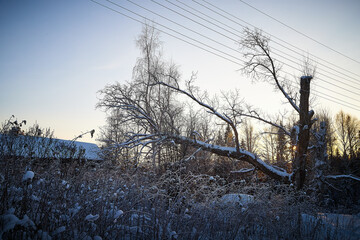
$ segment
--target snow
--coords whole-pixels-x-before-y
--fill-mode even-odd
[[[37,233],[38,238],[36,239],[47,240],[52,240],[51,236],[47,233],[49,232],[45,232],[41,230],[40,229]]]
[[[123,211],[121,210],[117,210],[114,216],[115,221],[118,217],[119,218],[122,214],[123,216]]]
[[[241,155],[242,154],[249,157],[253,160],[255,164],[260,165],[264,168],[265,168],[269,171],[274,173],[283,178],[287,178],[290,182],[291,174],[287,173],[284,169],[277,169],[270,165],[266,163],[254,154],[248,151],[241,149],[240,150],[239,149]],[[216,145],[211,144],[201,141],[196,141],[196,144],[201,146],[202,149],[209,150],[218,150],[226,153],[227,151],[229,157],[232,155],[238,155],[238,153],[235,147],[227,147]],[[180,136],[176,137],[186,142],[186,141],[190,140],[188,138]]]
[[[31,194],[31,198],[32,200],[40,202],[41,200],[41,199],[33,194],[32,196]]]
[[[99,157],[100,151],[100,149],[96,144],[92,143],[88,143],[75,141],[74,143],[77,148],[81,148],[85,150],[85,155],[84,157],[89,160],[103,160]],[[61,140],[61,141],[70,142],[70,141],[65,140]]]
[[[170,239],[177,239],[178,237],[178,233],[177,235],[176,231],[171,231],[170,235]]]
[[[231,171],[231,173],[246,173],[256,170],[253,168],[249,168],[251,169],[245,168],[242,169],[234,171]]]
[[[15,226],[16,225],[18,224],[19,220],[15,215],[11,214],[7,214],[2,216],[1,217],[2,227],[0,231],[0,239],[2,239],[2,235],[6,232],[13,229]]]
[[[194,130],[192,133],[192,135],[197,135],[195,136],[201,137],[201,134],[198,132]]]
[[[319,225],[319,223],[323,224],[327,228],[327,232],[332,232],[343,235],[347,238],[344,239],[360,239],[360,216],[358,215],[337,214],[331,213],[319,213],[315,216],[301,213],[302,221],[308,224],[315,223]]]
[[[24,175],[22,180],[24,181],[31,180],[32,180],[34,176],[34,172],[32,171],[27,171]]]
[[[220,203],[231,206],[235,206],[244,207],[248,205],[249,204],[254,202],[254,196],[246,194],[243,194],[234,193],[230,194],[226,194],[220,198]]]
[[[292,174],[287,173],[285,170],[283,171],[277,169],[270,165],[265,163],[265,162],[260,159],[256,159],[258,163],[262,165],[270,171],[285,178],[289,178],[290,181],[291,175]]]
[[[0,140],[5,141],[14,141],[14,148],[11,153],[17,156],[27,157],[48,158],[69,158],[68,154],[63,150],[70,147],[75,147],[78,155],[84,150],[84,158],[90,160],[102,160],[100,156],[101,149],[97,145],[93,143],[89,143],[74,141],[51,138],[38,137],[30,136],[11,136],[4,134],[0,134]]]
[[[26,228],[29,227],[36,229],[34,222],[32,220],[31,221],[27,215],[24,215],[23,219],[20,220],[20,219],[13,214],[12,213],[8,213],[10,214],[7,214],[0,216],[1,227],[0,232],[0,239],[2,239],[2,235],[6,232],[11,230],[17,225],[19,225]]]
[[[295,138],[294,141],[294,143],[292,144],[297,145],[299,138],[300,129],[298,125],[296,125],[293,127],[293,131],[295,135],[296,136],[291,136]]]
[[[301,76],[301,80],[310,80],[314,77],[311,76]]]
[[[91,222],[95,221],[99,218],[99,214],[94,215],[90,214],[86,216],[85,219],[86,221],[90,221]]]
[[[66,228],[65,226],[60,226],[62,227],[59,227],[55,230],[53,231],[51,235],[53,235],[53,236],[63,232],[67,229]]]
[[[328,178],[334,179],[343,178],[347,178],[352,179],[358,181],[360,181],[360,177],[355,176],[351,175],[329,175],[325,177]]]
[[[79,204],[80,203],[76,203],[74,208],[71,208],[70,207],[69,212],[71,216],[72,217],[73,217],[80,211],[81,207]]]

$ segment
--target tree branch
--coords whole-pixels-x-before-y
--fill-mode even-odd
[[[256,155],[250,152],[241,149],[238,151],[233,147],[226,147],[215,145],[200,141],[191,139],[184,137],[176,135],[165,135],[166,138],[173,141],[178,144],[189,144],[194,147],[203,149],[202,150],[214,153],[220,156],[229,157],[250,163],[252,165],[271,177],[271,178],[279,180],[286,183],[290,183],[292,179],[292,174],[287,173],[284,169],[276,168],[271,165],[266,163]]]
[[[360,181],[360,177],[355,176],[351,175],[327,175],[329,176],[325,176],[325,178],[332,179],[336,179],[345,178],[354,180],[359,181]]]

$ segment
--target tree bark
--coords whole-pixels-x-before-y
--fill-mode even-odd
[[[309,104],[310,86],[310,82],[312,78],[311,76],[303,76],[300,80],[300,108],[299,133],[298,140],[295,157],[295,167],[294,171],[295,175],[295,182],[298,189],[300,189],[304,186],[306,175],[306,165],[307,155],[309,143],[311,123],[311,119],[314,113],[311,110],[309,113]]]

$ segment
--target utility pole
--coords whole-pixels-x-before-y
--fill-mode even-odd
[[[307,155],[309,143],[310,133],[310,129],[312,124],[311,120],[315,112],[309,110],[309,105],[310,85],[311,79],[314,77],[310,76],[302,76],[300,79],[300,113],[298,142],[297,143],[295,158],[295,182],[298,189],[302,188],[304,184],[306,175],[306,165]]]

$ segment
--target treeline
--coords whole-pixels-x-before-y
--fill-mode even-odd
[[[327,162],[332,173],[360,175],[360,121],[353,115],[340,111],[335,116],[331,116],[329,112],[325,110],[320,110],[316,116],[317,120],[311,135],[311,139],[310,154],[314,154],[315,146],[319,140],[316,137],[320,129],[320,123],[325,123],[325,145]],[[294,157],[296,149],[293,144],[291,138],[283,132],[274,127],[268,128],[269,127],[261,128],[262,126],[245,119],[241,125],[240,130],[241,148],[260,155],[270,163],[283,168],[291,168],[291,162]],[[211,140],[218,145],[230,147],[235,147],[234,135],[229,125],[217,125],[212,122],[212,119],[205,117],[199,113],[196,114],[190,113],[183,125],[188,137],[202,141]],[[107,125],[102,129],[102,133],[100,139],[104,144],[105,148],[110,146],[108,153],[114,162],[122,165],[127,168],[136,166],[135,154],[129,149],[120,149],[113,146],[113,143],[122,143],[125,139],[127,130],[125,125],[119,125],[120,118],[115,110],[107,119]],[[169,163],[174,163],[197,150],[187,146],[176,146],[171,144],[167,147],[161,148],[161,154],[158,154],[157,168],[165,170]],[[202,167],[197,168],[208,169],[215,165],[219,165],[219,161],[225,163],[227,158],[210,156],[213,154],[206,154],[197,152],[193,157],[199,160],[204,159]],[[285,119],[283,116],[279,124],[290,131],[294,123],[292,119]],[[230,171],[236,171],[243,167],[252,167],[247,164],[240,165],[235,163]],[[151,156],[147,156],[139,160],[145,165]]]

